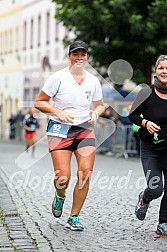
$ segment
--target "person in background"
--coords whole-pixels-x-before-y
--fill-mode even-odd
[[[132,105],[129,105],[125,106],[122,110],[121,120],[122,124],[122,128],[124,131],[125,136],[124,137],[124,146],[125,144],[124,148],[126,152],[127,151],[131,149],[131,135],[132,127],[132,123],[129,119],[129,113],[131,106]]]
[[[12,113],[10,117],[8,120],[8,121],[10,125],[9,139],[15,139],[16,135],[16,120],[14,115]]]
[[[140,127],[141,126],[139,126],[135,124],[132,125],[133,132],[133,136],[135,140],[136,151],[137,153],[136,152],[138,158],[139,156],[140,158],[140,140],[138,135],[138,131]]]
[[[70,63],[69,67],[68,67],[56,72],[49,77],[36,99],[35,103],[35,107],[44,113],[50,114],[50,120],[47,129],[49,151],[50,151],[55,172],[54,184],[56,191],[52,206],[53,215],[58,218],[62,215],[64,201],[66,197],[66,192],[71,176],[71,163],[72,153],[74,153],[78,165],[77,176],[77,181],[73,193],[73,198],[72,207],[67,222],[66,226],[72,230],[77,231],[83,231],[84,227],[79,220],[79,215],[89,190],[90,180],[95,158],[95,142],[94,125],[99,117],[105,110],[102,98],[102,90],[99,81],[95,76],[84,69],[89,57],[88,50],[88,45],[82,41],[76,41],[70,45],[68,56]],[[50,104],[49,101],[52,97],[54,104]],[[91,109],[93,104],[93,111]]]
[[[107,134],[108,136],[111,131],[111,124],[110,120],[112,120],[113,115],[110,107],[108,106],[105,110],[103,114],[102,114],[100,119],[99,120],[100,127],[99,131],[100,129],[100,133],[101,135],[103,131],[103,136],[105,140],[101,145],[99,148],[101,150],[100,153],[105,154],[107,156],[113,156],[112,149],[112,135],[110,135],[106,140],[105,138],[107,137],[105,137]],[[105,120],[106,119],[108,120]]]
[[[32,148],[32,156],[34,156],[35,146],[37,134],[37,128],[39,128],[39,124],[38,120],[35,116],[34,113],[35,113],[35,109],[33,108],[31,108],[28,113],[29,114],[26,114],[24,118],[22,123],[23,127],[25,130],[26,147],[26,151],[28,151],[31,146]]]
[[[15,122],[16,132],[16,136],[19,141],[23,141],[22,140],[23,135],[22,137],[23,130],[22,132],[23,127],[22,129],[22,123],[24,116],[24,115],[21,110],[19,110],[15,117]]]
[[[132,122],[141,127],[138,132],[141,140],[141,159],[143,167],[144,173],[147,179],[147,186],[145,190],[139,194],[139,199],[135,209],[135,213],[137,218],[141,221],[145,219],[146,214],[151,202],[156,199],[162,196],[159,212],[159,221],[157,227],[156,233],[160,235],[167,236],[167,111],[167,55],[162,55],[157,58],[155,65],[155,70],[156,76],[155,76],[153,85],[143,88],[138,94],[136,99],[133,104],[129,117]],[[146,95],[147,93],[147,97],[143,97]]]

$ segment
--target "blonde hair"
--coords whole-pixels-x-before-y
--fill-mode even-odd
[[[158,66],[161,61],[163,61],[167,60],[167,55],[160,55],[157,59],[155,64],[155,68],[156,70]]]

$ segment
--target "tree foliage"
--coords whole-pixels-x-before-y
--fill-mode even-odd
[[[95,67],[105,66],[107,69],[111,62],[117,59],[122,59],[127,61],[132,65],[134,72],[133,79],[139,83],[144,82],[150,84],[151,78],[151,69],[157,57],[161,54],[166,54],[167,42],[167,0],[90,0],[53,0],[56,4],[56,12],[55,17],[62,22],[68,29],[73,31],[77,39],[83,40],[89,44],[93,58],[93,63]]]

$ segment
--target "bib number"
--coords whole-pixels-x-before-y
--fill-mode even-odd
[[[35,131],[36,127],[36,125],[34,124],[30,124],[30,126],[29,126],[31,130],[31,131]]]
[[[50,136],[54,136],[63,138],[67,138],[67,135],[70,128],[70,125],[59,123],[61,122],[55,122],[57,121],[50,120],[48,124],[47,131],[46,135]]]

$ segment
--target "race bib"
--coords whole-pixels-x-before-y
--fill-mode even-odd
[[[59,123],[61,122],[55,122],[57,121],[50,120],[48,124],[47,131],[46,135],[50,136],[54,136],[63,138],[67,138],[67,135],[70,128],[70,125]]]
[[[31,131],[35,131],[36,127],[36,125],[34,124],[30,124],[29,126],[31,130]]]

